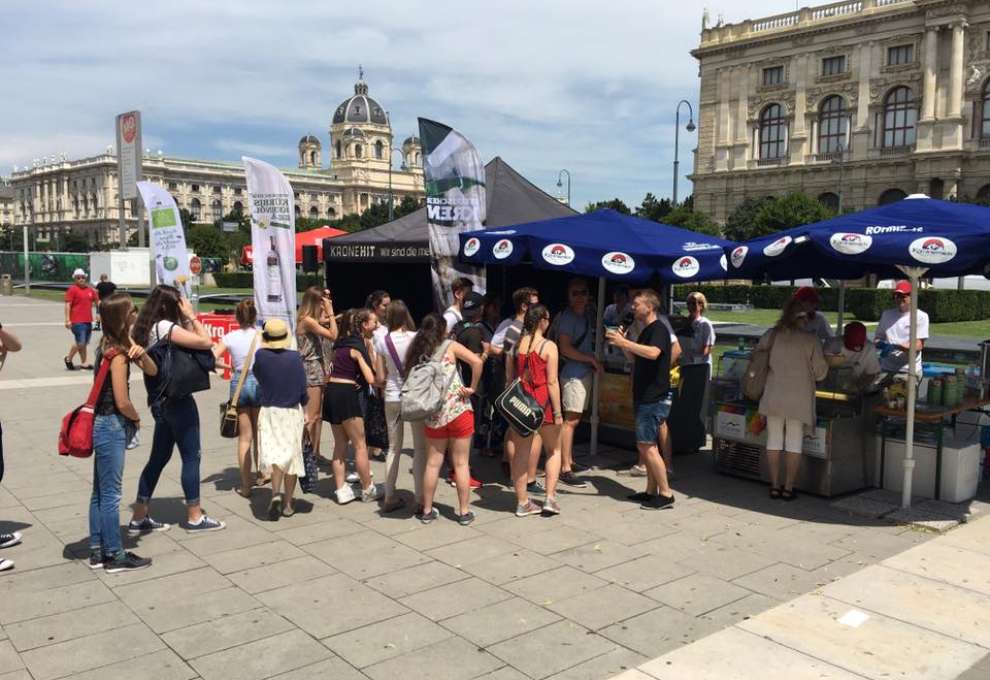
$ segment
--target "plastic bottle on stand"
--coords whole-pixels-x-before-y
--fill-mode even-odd
[[[267,297],[267,302],[281,302],[283,297],[281,273],[281,269],[274,234],[270,238],[270,248],[266,262],[266,271],[268,288]]]

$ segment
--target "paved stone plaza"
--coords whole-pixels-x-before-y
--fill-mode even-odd
[[[2,553],[16,562],[16,570],[0,574],[0,680],[73,678],[183,680],[417,678],[502,680],[631,677],[694,678],[693,672],[670,674],[648,662],[667,653],[691,655],[692,643],[708,637],[706,654],[723,660],[762,649],[764,638],[777,640],[797,656],[803,643],[781,638],[778,612],[793,608],[811,623],[832,613],[808,594],[823,591],[841,600],[872,590],[871,572],[899,567],[876,564],[927,543],[936,535],[840,512],[823,499],[802,496],[795,503],[772,502],[761,485],[713,473],[708,455],[677,459],[676,508],[666,512],[644,512],[624,497],[643,483],[614,473],[631,462],[631,452],[606,449],[596,461],[589,489],[561,494],[562,515],[553,519],[513,517],[514,497],[500,482],[497,465],[478,465],[477,476],[490,482],[472,500],[478,520],[468,528],[451,521],[453,490],[443,484],[438,493],[443,519],[425,527],[407,513],[382,518],[376,506],[356,502],[341,508],[330,500],[330,480],[322,478],[317,495],[302,496],[296,516],[273,523],[263,518],[270,492],[260,489],[251,503],[236,496],[233,444],[217,433],[217,404],[226,397],[227,384],[217,379],[211,393],[197,396],[203,423],[202,496],[208,513],[229,523],[226,531],[191,538],[181,528],[127,542],[128,548],[155,559],[151,569],[117,576],[94,572],[84,564],[92,462],[59,458],[54,444],[63,413],[84,400],[90,376],[65,371],[61,363],[70,336],[62,326],[60,303],[0,297],[0,322],[22,340],[26,350],[10,357],[0,379],[0,417],[3,421],[7,471],[0,493],[0,531],[22,530],[25,542]],[[164,474],[151,510],[157,519],[175,523],[183,517],[177,453]],[[943,556],[933,571],[963,563],[954,552],[976,540],[986,549],[989,520],[981,520],[936,539]],[[146,428],[125,469],[125,503],[129,503],[150,448],[151,426],[140,381],[131,386]],[[952,658],[965,669],[990,651],[984,607],[982,622],[966,619],[961,627],[983,628],[982,638]],[[798,677],[881,677],[863,663],[840,674]],[[891,676],[947,678],[952,664],[934,665],[923,674]],[[986,666],[977,666],[966,678],[990,677]],[[953,610],[945,605],[931,614],[939,620]],[[399,485],[412,488],[405,464]],[[974,589],[990,597],[985,577]],[[970,508],[978,517],[987,507],[976,501]],[[777,661],[778,675],[788,675],[788,663]],[[910,635],[888,643],[912,646]]]

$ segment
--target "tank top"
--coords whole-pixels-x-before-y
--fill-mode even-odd
[[[120,415],[114,398],[111,375],[108,369],[105,381],[95,405],[94,410],[95,415],[103,416]],[[103,358],[103,353],[102,349],[98,349],[95,359],[94,366],[94,380],[99,371]],[[129,387],[130,369],[130,362],[127,362],[127,378]]]
[[[539,347],[535,352],[531,346],[526,354],[515,354],[515,360],[516,374],[520,379],[523,389],[535,399],[544,408],[544,424],[552,424],[554,416],[548,388],[547,373],[547,361],[540,355],[546,343],[545,338]]]
[[[358,383],[360,371],[358,363],[351,355],[351,347],[338,347],[334,349],[333,358],[333,362],[330,377],[345,380],[351,380]]]

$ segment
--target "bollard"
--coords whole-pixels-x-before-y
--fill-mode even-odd
[[[10,274],[2,274],[0,277],[0,295],[7,296],[13,296],[13,282]]]

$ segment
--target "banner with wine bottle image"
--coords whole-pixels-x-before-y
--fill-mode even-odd
[[[191,297],[189,259],[179,210],[171,194],[161,185],[146,181],[138,181],[136,186],[146,209],[150,236],[149,240],[154,261],[156,278],[159,283],[173,286],[179,289],[186,298]]]
[[[241,157],[245,167],[254,260],[253,277],[256,307],[261,322],[276,318],[284,320],[294,333],[296,316],[294,195],[291,185],[278,169],[263,161],[247,157]]]

